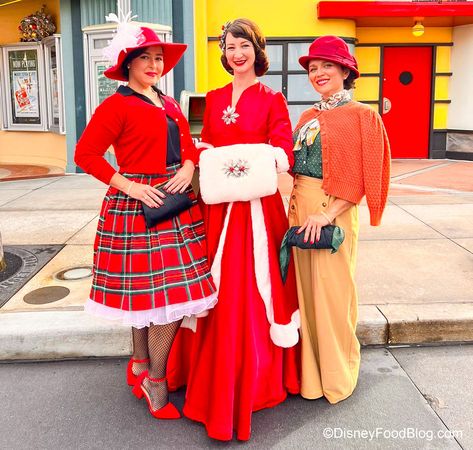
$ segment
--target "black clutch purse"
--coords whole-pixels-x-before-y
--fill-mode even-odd
[[[285,234],[280,249],[280,268],[283,281],[285,283],[287,276],[287,270],[289,265],[291,254],[291,247],[294,246],[303,249],[331,249],[331,253],[336,252],[341,244],[343,243],[345,235],[344,231],[340,227],[332,225],[322,226],[320,240],[312,243],[310,241],[304,242],[304,232],[297,234],[297,230],[301,227],[299,226],[291,227]]]
[[[165,191],[166,197],[161,199],[163,201],[163,205],[153,208],[148,206],[142,202],[143,211],[147,228],[152,228],[161,222],[169,219],[188,209],[192,206],[192,200],[186,192],[182,193],[177,192],[177,193],[172,194]],[[155,187],[159,189],[161,185]]]

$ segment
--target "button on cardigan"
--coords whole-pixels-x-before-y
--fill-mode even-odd
[[[323,178],[322,187],[327,194],[358,204],[365,195],[370,214],[370,225],[379,225],[386,204],[390,178],[390,148],[388,138],[380,116],[370,107],[355,101],[351,101],[346,104],[330,110],[320,111],[311,108],[303,112],[296,127],[300,127],[317,116],[321,131]]]
[[[167,137],[167,124],[166,115],[175,121],[179,129],[181,152],[181,161],[190,160],[197,164],[198,154],[191,137],[188,123],[183,115],[177,102],[169,96],[162,95],[164,108],[160,108],[141,99],[139,95],[130,95],[134,92],[129,87],[120,87],[117,92],[102,102],[97,108],[76,146],[75,163],[86,172],[94,176],[108,185],[112,177],[117,171],[103,157],[108,148],[113,145],[120,172],[145,174],[166,173]]]

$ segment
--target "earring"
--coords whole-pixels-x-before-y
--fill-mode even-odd
[[[127,69],[130,69],[130,65],[127,65]]]

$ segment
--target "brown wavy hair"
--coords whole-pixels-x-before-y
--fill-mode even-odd
[[[259,77],[264,75],[267,71],[269,67],[269,60],[265,51],[266,44],[266,40],[258,26],[251,20],[243,18],[239,18],[231,22],[226,29],[224,39],[225,39],[229,32],[236,38],[242,38],[251,42],[254,48],[255,54],[255,74]],[[233,70],[230,66],[225,55],[225,46],[222,47],[221,63],[227,72],[233,75]]]
[[[354,72],[350,70],[350,72],[348,76],[344,81],[344,89],[349,90],[354,89],[355,87],[355,81],[357,77],[357,76]]]

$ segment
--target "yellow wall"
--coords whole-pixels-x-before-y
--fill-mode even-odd
[[[250,0],[229,1],[215,0],[207,0],[207,10],[208,14],[207,27],[208,36],[218,36],[221,32],[221,27],[226,21],[241,17],[246,17],[257,22],[265,35],[273,37],[288,36],[312,36],[333,33],[333,29],[337,29],[339,35],[347,37],[355,37],[355,23],[350,20],[317,20],[317,1],[306,0],[289,2],[285,0],[273,0],[269,2]]]
[[[381,70],[380,63],[381,65],[381,50],[379,46],[372,47],[355,47],[355,56],[357,60],[360,73],[367,74],[379,74]],[[354,91],[354,98],[358,101],[379,101],[379,77],[375,76],[369,77],[364,76],[356,81],[356,87]],[[378,110],[378,105],[374,104],[372,106],[375,110]]]
[[[0,163],[43,165],[53,166],[65,169],[66,165],[66,141],[65,136],[53,133],[35,132],[0,131]]]
[[[364,27],[356,28],[356,24],[350,20],[317,20],[317,0],[293,0],[289,6],[287,0],[273,0],[268,8],[268,2],[260,2],[253,0],[226,1],[216,0],[195,0],[196,50],[196,90],[202,93],[230,82],[231,78],[222,67],[220,61],[221,54],[217,41],[209,41],[208,38],[216,38],[221,32],[221,27],[226,21],[241,17],[247,17],[258,23],[266,37],[309,37],[327,34],[335,34],[339,36],[356,38],[359,44],[373,44],[373,47],[356,47],[356,55],[361,72],[376,74],[381,72],[380,48],[375,44],[428,44],[451,43],[453,39],[453,29],[448,27],[426,27],[422,37],[413,37],[410,27]],[[356,80],[355,99],[362,101],[379,101],[379,77],[371,76]],[[437,47],[435,72],[446,73],[450,72],[451,47]],[[449,100],[449,77],[444,75],[435,77],[434,100]],[[448,104],[434,103],[434,129],[445,129],[447,124]],[[376,109],[378,105],[369,105]]]
[[[446,129],[447,127],[448,109],[449,104],[435,104],[434,111],[434,129]]]
[[[436,77],[435,86],[434,100],[448,100],[448,92],[450,76],[438,76]]]
[[[452,42],[453,37],[452,32],[452,28],[446,27],[426,27],[423,35],[419,37],[413,37],[410,27],[361,27],[356,29],[356,36],[360,44],[361,43],[382,43],[386,44],[391,43],[408,43],[412,44],[429,43],[447,43]]]
[[[356,86],[354,92],[354,96],[357,101],[378,101],[379,97],[379,77],[361,77],[356,80]]]
[[[287,0],[272,0],[269,7],[267,2],[251,0],[227,1],[217,0],[195,0],[194,9],[195,16],[196,70],[196,91],[203,92],[219,87],[229,82],[231,78],[223,68],[220,62],[220,51],[217,41],[208,41],[207,38],[218,37],[221,33],[221,28],[224,23],[239,17],[245,17],[255,21],[260,27],[266,37],[310,37],[337,32],[338,36],[349,37],[355,37],[356,30],[354,22],[350,20],[325,20],[321,21],[317,19],[317,1],[309,0],[292,1],[289,6]]]
[[[208,71],[207,85],[203,84],[200,85],[204,86],[208,86],[208,88],[204,88],[199,92],[206,92],[207,90],[214,89],[229,83],[232,79],[231,75],[225,71],[220,61],[221,54],[222,54],[217,41],[210,41],[207,47],[208,55],[208,59],[207,63],[209,68]]]
[[[0,131],[0,163],[31,164],[48,165],[65,168],[66,164],[66,137],[54,133],[42,132]],[[0,8],[0,22],[1,26],[0,45],[19,42],[19,36],[18,27],[21,19],[41,9],[42,5],[46,3],[46,11],[52,15],[57,28],[56,32],[60,33],[60,9],[59,0],[25,0],[20,2]]]
[[[436,72],[451,72],[451,51],[452,47],[449,46],[437,47],[436,58]]]
[[[380,73],[380,47],[355,47],[355,56],[357,60],[359,69],[361,73]]]
[[[0,8],[0,22],[1,26],[0,45],[15,42],[19,42],[20,38],[18,29],[21,19],[41,9],[42,5],[46,4],[46,12],[52,15],[58,34],[60,31],[60,9],[59,0],[23,0],[21,2],[5,6]]]
[[[452,47],[438,47],[436,55],[436,73],[449,73],[451,70],[451,51]],[[434,100],[449,100],[450,98],[449,92],[450,76],[435,76],[435,85]],[[447,129],[448,115],[449,104],[444,104],[434,103],[434,129]]]

